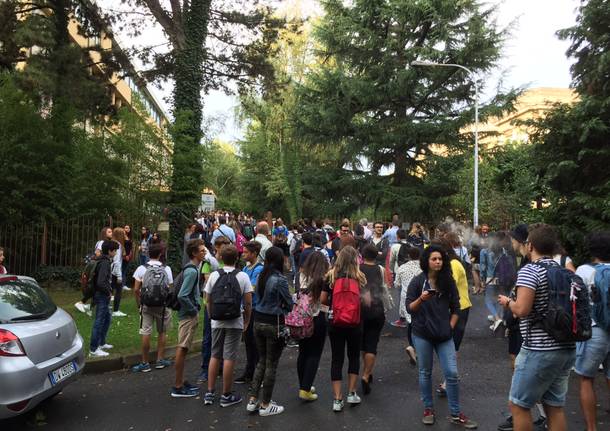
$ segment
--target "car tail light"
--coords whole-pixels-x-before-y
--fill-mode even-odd
[[[8,409],[15,412],[19,412],[25,409],[29,403],[30,399],[26,399],[26,400],[19,401],[19,402],[7,405]]]
[[[25,356],[25,352],[21,343],[18,337],[8,330],[0,329],[0,356]]]

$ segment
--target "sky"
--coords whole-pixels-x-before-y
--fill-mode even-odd
[[[571,80],[569,69],[571,62],[564,56],[570,42],[560,40],[555,36],[556,30],[574,25],[579,0],[505,0],[499,4],[497,20],[500,27],[511,26],[511,35],[506,42],[503,57],[497,70],[484,80],[483,99],[491,97],[499,82],[503,88],[522,87],[528,88],[539,87],[568,87]],[[225,141],[233,142],[240,139],[243,135],[240,127],[235,120],[235,112],[238,102],[236,98],[217,91],[204,96],[204,115],[209,118],[213,118],[215,137]],[[121,43],[126,46],[139,46],[143,43],[159,44],[164,42],[163,34],[159,26],[150,26],[144,30],[142,36],[135,38],[120,35]],[[172,90],[171,84],[165,83],[162,88],[150,87],[151,92],[155,95],[168,113],[170,112],[168,100]],[[317,2],[313,0],[286,0],[277,2],[281,5],[298,2],[302,4],[303,10],[308,11],[318,10]],[[102,0],[103,7],[120,8],[120,0]],[[495,0],[487,4],[498,4]]]

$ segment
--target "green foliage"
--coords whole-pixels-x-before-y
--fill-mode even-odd
[[[69,126],[72,143],[68,153],[60,160],[54,149],[52,132],[53,124],[52,118],[43,116],[41,111],[32,98],[15,84],[15,74],[0,74],[0,152],[3,156],[0,161],[5,193],[0,194],[0,205],[3,209],[3,223],[20,223],[45,219],[49,221],[76,215],[104,216],[119,213],[128,218],[141,217],[143,213],[158,212],[166,197],[158,191],[168,176],[167,156],[162,154],[161,139],[153,127],[145,123],[139,115],[126,108],[119,113],[117,119],[121,127],[113,134],[102,128],[93,133],[76,124]],[[58,169],[67,169],[65,176],[58,177]]]
[[[54,285],[61,283],[73,288],[78,288],[80,284],[81,269],[79,268],[60,266],[39,266],[33,276],[41,285]]]
[[[581,98],[574,106],[558,105],[546,118],[534,123],[536,130],[532,138],[536,145],[536,163],[542,175],[541,182],[547,189],[544,197],[549,204],[544,213],[546,221],[559,227],[566,247],[578,256],[584,256],[584,238],[587,233],[598,230],[610,230],[610,175],[608,169],[610,165],[610,83],[610,68],[608,28],[610,21],[610,6],[608,0],[590,0],[580,7],[576,26],[559,32],[559,36],[572,42],[567,54],[577,60],[572,67],[573,83]]]
[[[436,219],[444,218],[443,208],[435,206],[441,199],[427,200],[427,196],[439,197],[440,188],[423,184],[419,174],[428,164],[447,163],[432,157],[431,144],[444,144],[449,152],[464,151],[472,142],[472,137],[460,131],[473,120],[474,84],[468,74],[456,68],[412,67],[410,62],[423,59],[435,62],[461,64],[480,74],[488,73],[500,59],[500,48],[506,33],[497,27],[493,19],[494,9],[484,9],[477,1],[424,1],[416,2],[405,0],[379,1],[355,1],[348,4],[339,0],[328,0],[323,2],[326,13],[316,31],[322,65],[309,73],[303,85],[298,88],[299,110],[295,121],[300,135],[312,145],[339,148],[342,167],[351,172],[354,187],[363,186],[376,192],[365,194],[363,204],[389,212],[396,210],[410,217]],[[482,118],[509,106],[516,92],[500,94],[482,109]],[[359,179],[366,179],[366,184],[358,184]]]

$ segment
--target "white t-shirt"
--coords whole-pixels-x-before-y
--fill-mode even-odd
[[[238,318],[230,320],[224,320],[220,321],[216,320],[211,320],[211,325],[212,329],[218,328],[241,329],[244,327],[243,314]],[[241,271],[236,274],[242,293],[242,298],[245,293],[252,293],[253,291],[249,276]],[[207,295],[211,294],[213,286],[218,280],[220,276],[218,271],[214,271],[210,275],[205,286],[204,291]],[[222,269],[226,272],[231,272],[236,268],[228,266],[226,266]]]
[[[134,273],[133,278],[137,281],[142,282],[145,273],[147,269],[145,265],[139,265]],[[165,271],[168,277],[169,284],[173,284],[173,277],[171,268],[169,266],[165,266]],[[162,266],[161,262],[157,260],[149,260],[147,264],[152,265]]]
[[[595,279],[595,275],[596,271],[594,266],[586,264],[578,267],[576,271],[576,275],[580,276],[583,281],[585,285],[589,290],[589,294],[591,294],[591,290],[594,285]],[[596,325],[595,321],[592,318],[592,326]],[[593,304],[591,300],[591,305]]]
[[[553,256],[553,260],[560,265],[561,265],[561,263],[562,255],[558,254]],[[572,259],[568,256],[566,256],[565,259],[565,263],[566,265],[570,263],[572,263]]]

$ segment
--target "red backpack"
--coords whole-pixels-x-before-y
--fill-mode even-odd
[[[360,306],[361,302],[360,295],[360,289],[358,281],[350,278],[339,278],[334,281],[332,292],[332,325],[342,327],[354,327],[360,325]]]

